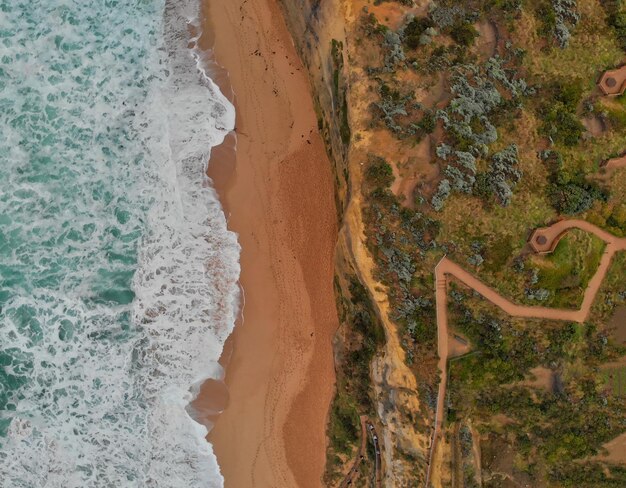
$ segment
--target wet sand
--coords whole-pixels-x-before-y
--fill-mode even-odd
[[[233,139],[213,153],[209,169],[225,209],[230,229],[238,233],[242,247],[241,264],[245,304],[242,316],[229,343],[224,359],[228,392],[225,398],[219,384],[209,384],[202,391],[195,407],[216,424],[209,435],[228,488],[265,487],[320,487],[325,460],[327,414],[334,386],[334,372],[331,340],[338,325],[333,288],[333,263],[337,235],[331,167],[317,131],[317,121],[309,93],[310,88],[275,0],[208,0],[203,8],[205,36],[199,41],[202,48],[214,47],[215,60],[227,70],[235,94],[237,150],[233,152]],[[217,418],[210,411],[224,407],[211,400],[212,395],[228,405]],[[223,73],[216,79],[222,87],[228,82]]]

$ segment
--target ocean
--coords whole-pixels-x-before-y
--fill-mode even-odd
[[[207,430],[191,418],[187,409],[204,379],[222,376],[218,361],[224,341],[231,332],[238,309],[239,246],[205,173],[209,153],[234,126],[235,110],[206,75],[189,28],[198,24],[199,0],[0,0],[0,484],[1,488],[80,487],[212,487],[224,484],[210,445],[205,439]]]

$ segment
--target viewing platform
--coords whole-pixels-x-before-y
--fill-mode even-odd
[[[626,66],[622,66],[622,67],[612,70],[605,71],[602,75],[598,83],[599,87],[604,94],[608,96],[617,96],[623,94],[626,89]]]

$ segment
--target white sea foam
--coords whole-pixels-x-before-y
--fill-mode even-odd
[[[234,108],[198,68],[198,58],[188,47],[188,23],[197,21],[198,0],[135,2],[128,0],[0,0],[0,54],[5,72],[0,72],[1,159],[0,282],[0,363],[6,376],[0,377],[0,397],[8,399],[0,417],[11,422],[0,442],[0,484],[4,487],[218,487],[223,482],[204,427],[192,420],[186,409],[204,379],[222,375],[218,360],[238,309],[239,247],[205,174],[209,152],[234,127]],[[131,275],[134,298],[130,303],[124,280]]]
[[[170,365],[177,375],[165,381],[154,381],[157,373],[144,378],[146,391],[153,390],[159,405],[152,414],[150,429],[155,441],[163,442],[162,459],[151,464],[150,476],[161,480],[200,474],[196,482],[203,482],[202,473],[215,473],[209,486],[221,485],[218,467],[209,445],[205,440],[206,429],[190,419],[185,409],[203,380],[209,377],[218,378],[222,369],[217,363],[225,340],[232,330],[237,309],[239,262],[239,249],[235,235],[227,230],[225,219],[215,193],[208,185],[206,174],[207,149],[221,143],[224,137],[234,126],[234,109],[211,80],[200,73],[187,47],[188,35],[185,22],[194,22],[198,8],[196,1],[183,2],[169,2],[166,8],[166,42],[171,75],[161,99],[167,108],[163,111],[155,99],[155,118],[164,112],[168,113],[168,147],[171,153],[168,164],[163,167],[165,180],[174,182],[179,188],[168,190],[150,215],[150,228],[155,230],[152,239],[146,239],[142,248],[140,269],[136,280],[138,296],[136,320],[141,320],[150,309],[158,315],[147,326],[153,343],[163,343],[155,369],[156,373],[165,365]],[[166,173],[176,171],[176,178],[168,178]],[[189,463],[199,463],[195,469],[189,470]],[[181,446],[180,437],[185,437],[185,444]],[[176,466],[181,466],[179,474],[175,473]]]

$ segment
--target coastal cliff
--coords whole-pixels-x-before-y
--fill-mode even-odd
[[[341,326],[334,341],[337,390],[329,413],[327,465],[325,481],[328,486],[337,486],[348,470],[360,441],[357,431],[350,421],[357,414],[366,416],[375,424],[380,437],[383,464],[378,473],[370,472],[388,487],[413,486],[424,479],[429,439],[430,422],[426,409],[420,405],[417,380],[406,364],[406,358],[394,323],[389,319],[390,305],[387,296],[388,290],[377,277],[376,266],[366,244],[362,208],[363,167],[366,162],[371,141],[368,137],[368,109],[370,88],[361,55],[358,51],[358,28],[351,3],[338,1],[280,0],[282,7],[301,59],[307,68],[320,128],[333,167],[340,230],[335,259],[335,287]]]
[[[298,52],[305,67],[311,83],[313,97],[318,119],[318,127],[325,141],[330,158],[334,166],[336,193],[338,200],[338,210],[344,208],[348,200],[349,176],[348,163],[350,136],[348,117],[348,97],[347,69],[344,48],[346,40],[346,29],[340,0],[321,1],[317,0],[279,0]]]

